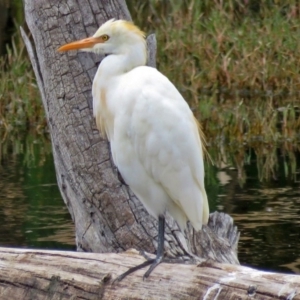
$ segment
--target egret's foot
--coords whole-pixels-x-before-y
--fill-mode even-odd
[[[147,266],[151,265],[150,267],[145,274],[144,273],[143,279],[148,278],[152,272],[155,268],[157,266],[163,261],[163,257],[157,257],[154,259],[149,259],[143,263],[134,267],[131,268],[116,278],[114,281],[115,282],[123,280],[125,277],[134,272]]]
[[[157,257],[154,259],[151,260],[153,261],[151,265],[145,274],[144,273],[143,279],[144,281],[144,279],[149,277],[153,270],[163,261],[163,257]]]
[[[126,276],[134,272],[147,266],[151,265],[150,267],[145,274],[144,273],[143,279],[148,278],[157,265],[158,265],[163,261],[164,255],[164,234],[165,222],[165,218],[163,215],[159,215],[158,218],[158,242],[156,258],[152,259],[147,257],[148,256],[144,253],[141,254],[148,259],[143,263],[134,267],[131,268],[116,278],[113,282],[119,281],[123,280]]]
[[[142,250],[138,253],[146,259],[147,260],[149,260],[154,259],[149,256],[149,254],[148,256],[144,250]]]

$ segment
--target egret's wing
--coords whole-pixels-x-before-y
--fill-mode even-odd
[[[202,223],[206,223],[208,218],[208,209],[207,198],[204,186],[204,171],[202,146],[196,122],[192,113],[185,101],[170,81],[158,72],[154,82],[148,77],[148,83],[143,85],[143,89],[135,102],[132,112],[128,134],[137,157],[151,178],[161,185],[168,194],[171,199],[183,210],[188,218],[196,229],[201,228]]]

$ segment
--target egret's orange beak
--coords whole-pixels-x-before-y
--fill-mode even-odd
[[[69,43],[64,45],[59,48],[58,47],[58,51],[64,51],[75,50],[79,49],[90,48],[101,41],[99,38],[95,37],[89,37],[91,38],[86,38],[81,40]]]

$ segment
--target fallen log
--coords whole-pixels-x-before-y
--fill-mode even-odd
[[[143,280],[144,270],[137,271],[120,282],[113,283],[113,279],[130,267],[140,263],[145,259],[135,250],[130,250],[121,254],[110,253],[106,254],[59,251],[0,248],[0,300],[59,299],[204,299],[286,299],[293,300],[300,299],[300,276],[273,273],[260,271],[250,268],[237,265],[222,264],[206,261],[197,265],[164,263],[158,266],[147,280]]]

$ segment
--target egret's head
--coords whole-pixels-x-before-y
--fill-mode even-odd
[[[73,42],[62,46],[57,50],[59,51],[78,50],[97,53],[98,54],[119,54],[126,53],[131,48],[138,45],[144,47],[145,51],[146,51],[145,35],[141,30],[132,23],[124,20],[116,20],[112,19],[103,24],[96,32],[92,37]]]

